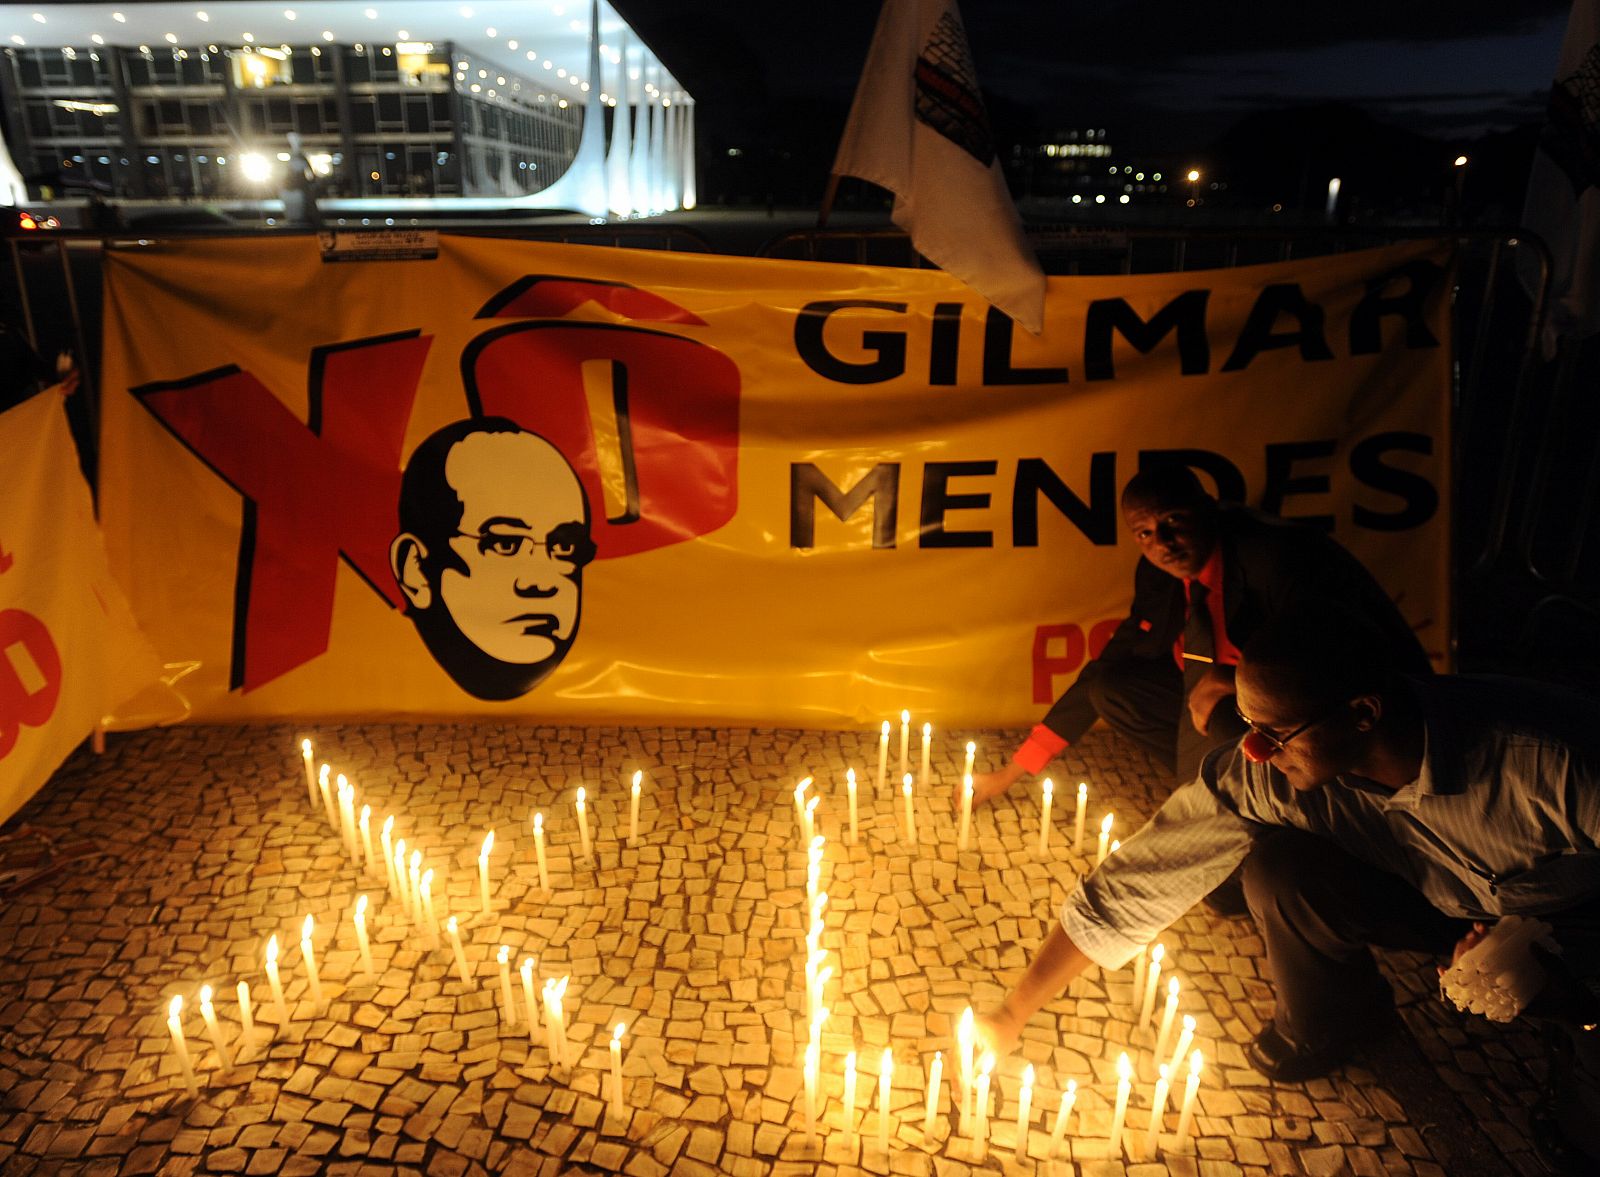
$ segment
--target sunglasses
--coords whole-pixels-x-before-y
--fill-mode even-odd
[[[1250,719],[1235,705],[1235,712],[1250,731],[1271,747],[1273,755],[1283,751],[1293,741],[1312,728],[1328,720],[1348,705],[1342,701],[1331,705],[1286,734],[1281,736],[1274,731]]]

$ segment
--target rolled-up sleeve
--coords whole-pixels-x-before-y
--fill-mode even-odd
[[[1209,758],[1198,779],[1174,792],[1148,823],[1070,893],[1061,912],[1062,927],[1069,939],[1090,959],[1107,969],[1119,968],[1220,883],[1246,856],[1260,825],[1241,817],[1235,805],[1219,794],[1213,773],[1232,758],[1222,751]]]

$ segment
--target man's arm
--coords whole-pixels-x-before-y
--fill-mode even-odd
[[[1052,928],[1022,977],[997,1010],[979,1019],[978,1029],[982,1048],[1002,1057],[1014,1047],[1029,1019],[1065,989],[1071,981],[1093,963],[1072,941],[1058,921]]]

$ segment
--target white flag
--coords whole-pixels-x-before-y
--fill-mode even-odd
[[[112,578],[59,393],[45,391],[0,415],[0,822],[8,817],[39,789],[70,752],[119,705],[158,681],[161,669],[155,653],[134,622],[127,601]]]
[[[1549,99],[1548,119],[1533,162],[1523,217],[1524,225],[1544,239],[1552,254],[1550,300],[1543,341],[1546,356],[1554,355],[1557,339],[1565,334],[1580,338],[1600,331],[1600,0],[1574,0]]]
[[[896,196],[892,216],[924,256],[964,282],[1036,335],[1042,329],[1045,279],[1008,193],[993,142],[956,0],[885,0],[833,169],[835,174],[856,176],[890,190]]]

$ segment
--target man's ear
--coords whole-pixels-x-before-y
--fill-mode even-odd
[[[1358,731],[1368,732],[1374,730],[1382,719],[1384,708],[1383,697],[1376,695],[1364,695],[1351,700],[1351,706],[1355,714],[1355,726]]]
[[[419,538],[409,533],[402,533],[392,542],[389,552],[391,572],[413,610],[425,611],[431,607],[433,589],[421,564],[427,555],[426,546]]]

